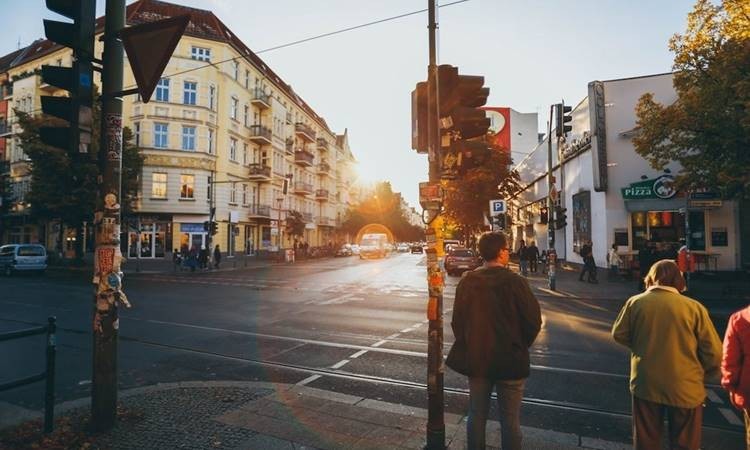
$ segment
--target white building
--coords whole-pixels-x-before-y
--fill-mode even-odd
[[[618,251],[627,258],[634,257],[648,239],[655,241],[665,249],[676,247],[680,239],[685,237],[685,206],[690,202],[688,209],[691,248],[699,257],[701,269],[709,265],[711,270],[735,270],[741,267],[740,218],[738,202],[715,199],[706,185],[706,192],[695,194],[692,200],[671,186],[671,175],[679,172],[680,166],[673,162],[662,172],[651,168],[647,161],[635,152],[631,139],[636,130],[635,106],[644,93],[652,92],[657,103],[672,104],[677,98],[672,83],[672,73],[661,74],[589,83],[589,95],[572,109],[572,131],[558,148],[557,139],[552,137],[552,162],[558,206],[565,209],[568,224],[555,232],[555,246],[558,258],[577,263],[583,263],[577,251],[585,241],[592,240],[596,266],[606,267],[606,253],[612,244],[617,244]],[[513,240],[516,247],[522,239],[537,241],[540,249],[548,249],[547,224],[542,222],[548,194],[547,169],[548,144],[546,139],[516,166],[525,188],[510,201]]]

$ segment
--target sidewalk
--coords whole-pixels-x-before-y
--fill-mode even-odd
[[[84,433],[88,412],[89,398],[58,405],[56,412],[67,428],[56,427],[57,432],[71,435],[62,447],[90,444],[87,448],[138,449],[188,448],[193,449],[355,449],[422,449],[425,443],[426,410],[301,386],[260,382],[183,382],[157,385],[120,392],[121,410],[118,425],[110,432],[89,436]],[[607,449],[627,449],[629,444],[602,441],[567,433],[524,427],[524,448],[559,450],[584,448]],[[465,449],[465,416],[446,414],[446,443],[451,450]],[[9,440],[7,429],[0,433],[0,447],[12,449],[29,448],[28,434],[23,446]],[[499,424],[491,420],[488,425],[488,443],[500,443]]]

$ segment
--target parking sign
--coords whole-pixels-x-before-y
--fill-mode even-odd
[[[490,200],[489,204],[490,208],[490,215],[493,216],[506,213],[506,204],[504,199],[497,199],[495,200]]]

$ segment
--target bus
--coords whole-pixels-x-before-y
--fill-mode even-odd
[[[360,248],[360,259],[375,257],[376,258],[383,258],[387,256],[388,248],[388,239],[386,234],[382,233],[374,233],[372,234],[364,234],[359,244]]]

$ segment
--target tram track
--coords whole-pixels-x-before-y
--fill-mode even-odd
[[[310,376],[315,375],[355,381],[390,385],[405,388],[423,390],[427,390],[427,384],[418,382],[358,373],[350,372],[333,368],[323,368],[240,356],[214,351],[199,349],[182,345],[169,344],[148,339],[119,335],[120,340],[158,348],[167,349],[204,356],[256,365],[269,368],[280,369],[303,373]],[[631,414],[626,411],[607,409],[580,403],[529,397],[524,397],[522,402],[527,405],[622,419],[631,419]],[[740,427],[703,424],[704,429],[735,433],[742,436],[743,432]],[[77,328],[58,327],[58,332],[62,332],[79,335],[89,335],[90,331]],[[445,393],[464,396],[470,395],[468,389],[452,387],[444,387]],[[0,318],[0,320],[32,326],[39,326],[44,324],[14,319]],[[559,368],[545,366],[536,366],[540,370],[558,370],[566,372],[570,371],[577,372],[573,369]],[[376,349],[362,346],[346,345],[346,347],[367,349],[371,351]],[[597,374],[606,376],[610,375],[619,377],[622,375],[600,372]],[[309,344],[314,345],[312,340]]]

